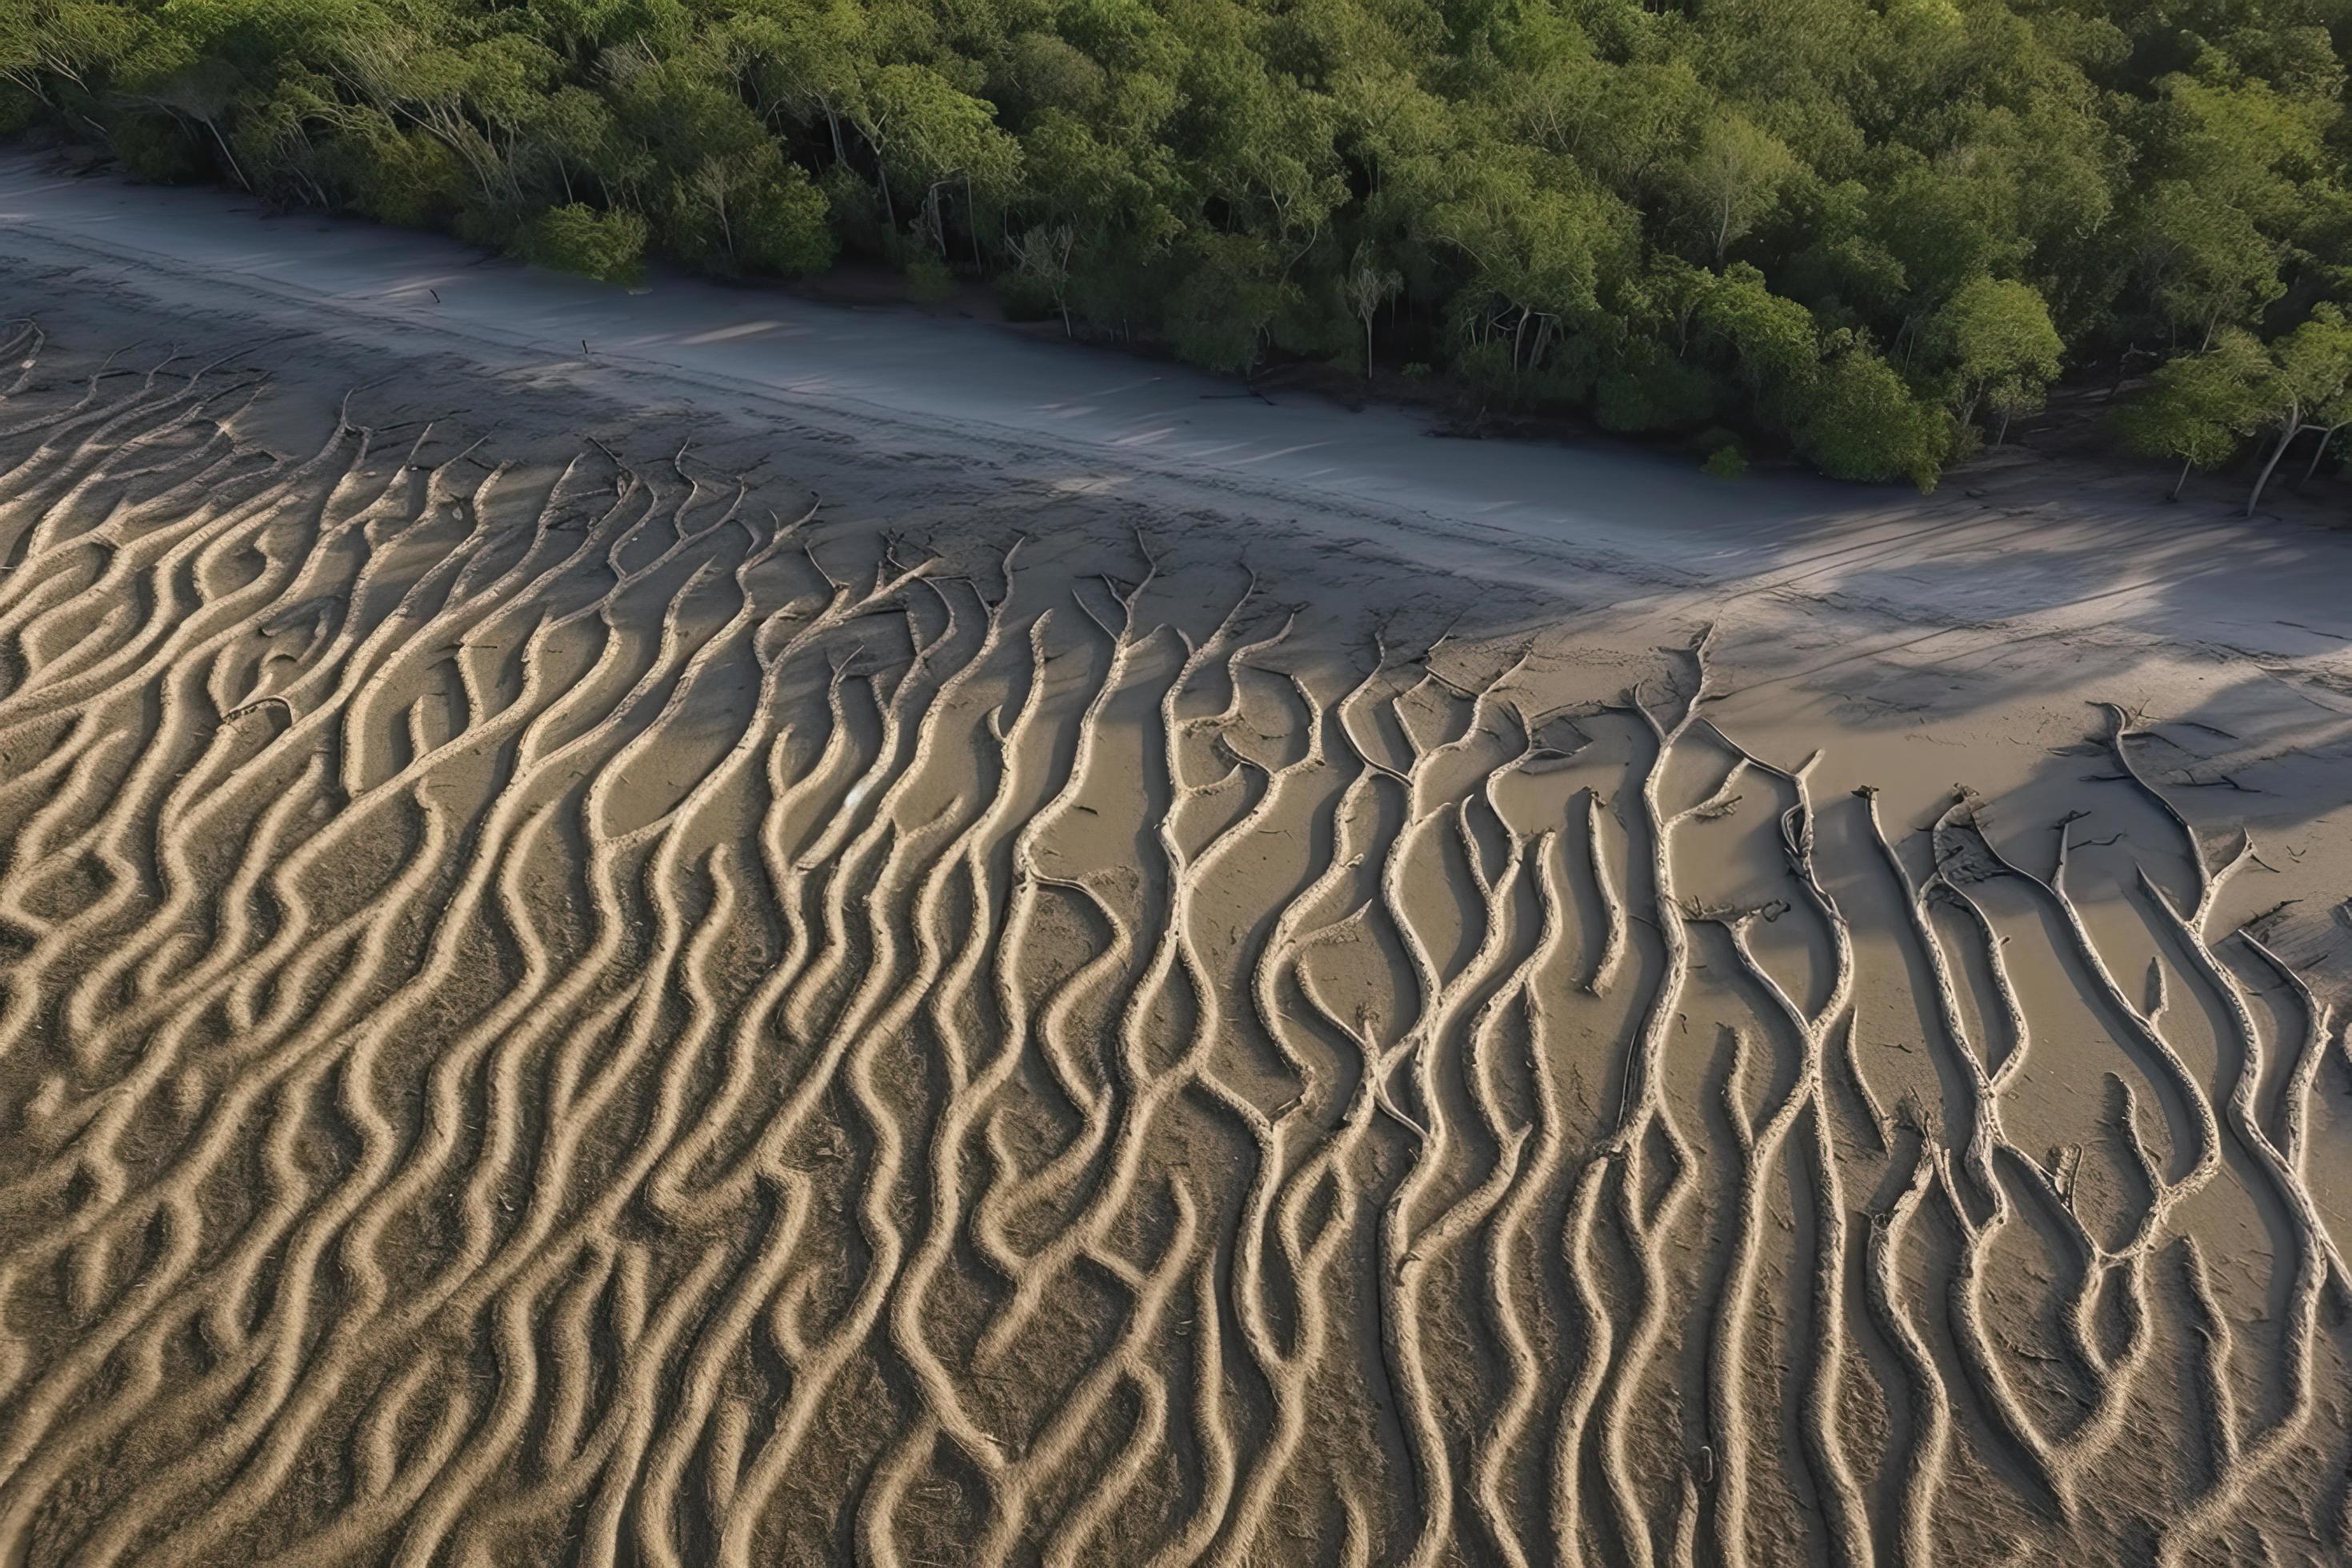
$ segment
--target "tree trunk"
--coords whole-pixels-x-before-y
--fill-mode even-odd
[[[2336,432],[2344,428],[2344,424],[2340,423],[2324,429],[2305,473],[2296,483],[2297,489],[2313,478]]]
[[[2186,459],[2167,500],[2178,502],[2193,465],[2193,459]]]
[[[1363,369],[1363,377],[1368,389],[1371,382],[1372,374],[1372,315],[1368,311],[1362,318],[1365,344],[1365,358]]]
[[[217,124],[208,119],[202,121],[214,135],[231,171],[240,186],[250,194],[253,190],[251,184],[244,174]]]
[[[2269,478],[2294,437],[2304,427],[2298,419],[2286,422],[2284,432],[2257,477],[2244,509],[2243,516],[2252,517]]]
[[[927,189],[921,219],[929,225],[942,263],[946,258],[946,248],[940,195],[940,183],[935,182]]]

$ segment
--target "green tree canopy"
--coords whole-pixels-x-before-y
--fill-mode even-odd
[[[1250,370],[1270,353],[1431,364],[1515,406],[1584,410],[1612,427],[1797,454],[1838,475],[1918,479],[2036,407],[2062,375],[2154,374],[2122,422],[2136,444],[2184,462],[2228,463],[2251,443],[2260,468],[2329,436],[2327,398],[2279,394],[2242,417],[2224,391],[2252,342],[2274,391],[2296,381],[2352,282],[2352,124],[2342,112],[2352,16],[2342,0],[1718,0],[1692,5],[1402,0],[18,0],[0,7],[0,130],[45,118],[154,179],[219,177],[274,201],[440,227],[602,276],[624,276],[638,254],[730,273],[804,273],[846,248],[946,287],[947,270],[999,280],[1014,306],[1117,341],[1155,340],[1205,365]]]
[[[1980,405],[1997,413],[2004,428],[2013,414],[2040,405],[2046,387],[2059,376],[2064,347],[2040,293],[2022,282],[1979,276],[1962,286],[1931,320],[1928,336],[1948,368],[1954,408],[1963,424],[1973,421]]]

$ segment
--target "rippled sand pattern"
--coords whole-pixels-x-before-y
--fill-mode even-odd
[[[1294,611],[1231,566],[1223,617],[1157,619],[1154,534],[1087,577],[1027,578],[1016,537],[929,548],[830,529],[814,497],[589,445],[557,473],[416,424],[365,429],[350,410],[316,450],[278,458],[231,434],[254,377],[138,349],[68,373],[16,323],[0,446],[0,1549],[7,1562],[1277,1563],[2321,1561],[2341,1546],[2347,1276],[2305,1175],[2312,1112],[2345,1039],[2303,976],[2213,910],[2256,849],[2198,834],[2139,765],[2134,717],[2110,711],[2084,794],[2162,829],[2094,844],[2088,823],[1997,827],[1973,795],[1905,822],[1713,727],[1708,642],[1668,651],[1614,710],[1558,712],[1515,650],[1364,636],[1351,668],[1293,654]],[[2079,1138],[2025,1148],[2008,1131],[2049,1037],[2101,1068]],[[2094,918],[2069,854],[2145,858],[2145,887]],[[2208,1208],[2249,1214],[2265,1249],[2225,1279],[2200,1247]],[[1899,1049],[1861,1005],[1893,995],[1916,1024]]]

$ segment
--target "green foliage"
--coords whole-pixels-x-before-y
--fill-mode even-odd
[[[1931,318],[1927,336],[1948,365],[1953,405],[1964,425],[1973,419],[1979,404],[1990,407],[2005,420],[2015,413],[2040,406],[2046,388],[2060,374],[2063,345],[2041,296],[2025,283],[1980,276],[1969,281]]]
[[[1811,313],[1796,302],[1772,294],[1762,273],[1742,262],[1734,265],[1718,277],[1700,274],[1693,298],[1693,321],[1703,340],[1717,345],[1759,405],[1778,412],[1801,396],[1815,377],[1821,353],[1821,330]]]
[[[642,279],[648,225],[640,214],[625,210],[601,212],[583,205],[571,204],[548,209],[537,215],[527,228],[521,253],[540,265],[615,283],[634,283]]]
[[[2228,460],[2262,422],[2266,403],[2263,386],[2271,371],[2267,354],[2252,334],[2232,328],[2221,333],[2209,352],[2171,361],[2157,372],[2147,393],[2121,408],[2114,423],[2129,447],[2147,455],[2182,462],[2185,466],[2210,468]]]
[[[457,154],[424,132],[396,130],[389,121],[379,121],[341,144],[337,150],[344,154],[351,205],[370,217],[402,226],[436,227],[452,224],[468,196],[465,172]]]
[[[1782,189],[1797,173],[1798,162],[1784,143],[1732,109],[1719,110],[1701,130],[1690,150],[1672,165],[1669,180],[1687,222],[1704,250],[1719,267],[1731,246],[1744,237],[1777,206]]]
[[[1628,433],[1696,429],[1712,420],[1717,405],[1717,381],[1702,370],[1655,350],[1647,356],[1602,376],[1596,389],[1595,416],[1605,428]]]
[[[137,114],[122,118],[109,126],[110,140],[125,170],[135,178],[155,184],[177,183],[199,176],[203,171],[202,154],[178,122],[166,116]]]
[[[2245,506],[2251,515],[2281,457],[2305,430],[2317,428],[2326,439],[2352,420],[2352,321],[2333,303],[2321,303],[2304,322],[2269,346],[2269,367],[2253,386],[2264,402],[2263,425],[2273,439],[2268,459],[2259,469]]]
[[[40,120],[100,142],[145,178],[215,177],[272,201],[450,230],[600,276],[625,276],[648,253],[724,274],[804,274],[845,249],[932,279],[955,271],[1001,279],[1012,309],[1245,374],[1272,354],[1427,365],[1513,406],[1574,405],[1619,430],[1690,433],[1720,424],[1843,476],[1918,480],[2038,405],[2069,366],[2169,361],[2121,424],[2137,445],[2184,460],[2224,462],[2258,436],[2269,461],[2336,405],[2309,389],[2333,301],[2352,297],[2352,123],[2344,117],[2346,0],[1725,0],[1664,7],[1606,0],[1534,5],[1389,0],[1065,0],[982,5],[841,0],[0,0],[0,131]],[[2240,415],[2226,385],[2261,384],[2260,408]]]
[[[917,302],[936,305],[952,299],[957,289],[952,270],[934,255],[919,254],[908,262],[906,271],[910,297]]]
[[[1924,493],[1932,489],[1950,446],[1949,431],[1940,413],[1918,401],[1884,359],[1858,344],[1846,347],[1823,366],[1801,432],[1801,451],[1823,472],[1834,478],[1870,481],[1908,479]]]
[[[2342,309],[2328,302],[2315,307],[2309,318],[2269,346],[2274,372],[2267,383],[2273,406],[2281,419],[2303,423],[2317,416],[2332,424],[2352,410],[2352,321]]]
[[[1716,448],[1702,464],[1703,471],[1712,477],[1727,479],[1735,479],[1744,477],[1748,468],[1748,458],[1736,443],[1728,443]]]
[[[1181,357],[1205,369],[1246,376],[1255,369],[1270,325],[1292,298],[1293,289],[1282,279],[1272,247],[1242,236],[1199,235],[1179,263],[1181,279],[1167,303],[1167,324],[1172,344]]]
[[[745,205],[735,229],[736,258],[740,266],[782,278],[819,272],[833,263],[836,247],[826,224],[827,198],[795,165],[781,164],[772,172],[767,184],[753,194]]]
[[[0,80],[0,137],[16,135],[30,128],[41,120],[46,107],[36,96],[11,82]]]

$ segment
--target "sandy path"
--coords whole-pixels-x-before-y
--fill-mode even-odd
[[[23,159],[0,161],[0,253],[63,265],[189,306],[231,311],[265,331],[280,323],[361,342],[451,352],[503,370],[525,363],[562,384],[604,391],[646,382],[595,375],[596,365],[670,372],[715,409],[733,392],[805,417],[895,421],[921,431],[929,446],[1052,453],[1059,486],[1118,490],[1166,476],[1300,509],[1299,522],[1352,538],[1386,521],[1391,548],[1457,573],[1558,588],[1571,579],[1528,575],[1529,557],[1625,579],[1628,592],[1763,595],[1784,590],[1945,624],[1996,618],[2037,630],[2130,631],[2159,643],[2225,647],[2280,658],[2345,649],[2352,621],[2338,585],[2352,570],[2352,537],[2298,526],[2241,526],[2221,510],[2146,505],[2152,482],[2092,483],[2026,459],[2021,476],[1996,467],[1957,477],[1941,500],[1787,478],[1744,487],[1710,482],[1678,462],[1609,448],[1574,453],[1508,443],[1431,440],[1417,416],[1383,409],[1351,415],[1300,395],[1273,408],[1190,372],[1032,339],[972,321],[814,304],[780,294],[664,279],[645,296],[499,263],[435,237],[302,216],[244,221],[215,194],[55,178]]]
[[[2145,508],[2011,467],[1934,502],[1791,483],[1719,488],[1638,457],[1420,439],[1403,416],[1202,398],[1203,383],[979,328],[677,283],[639,298],[491,266],[418,237],[236,215],[214,197],[47,181],[23,164],[0,178],[0,258],[22,321],[0,333],[0,1561],[1260,1562],[2329,1561],[2346,1552],[2352,914],[2352,558],[2341,535]]]

